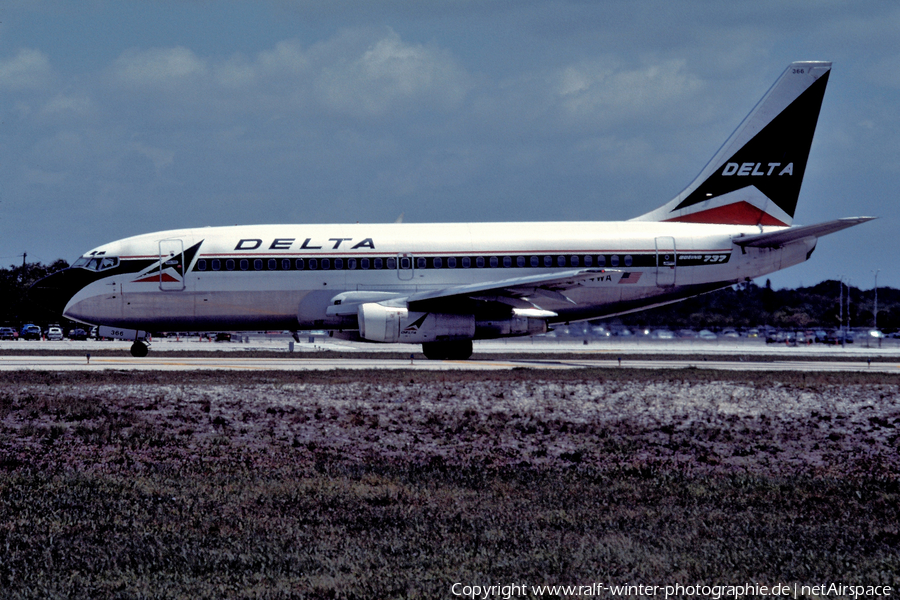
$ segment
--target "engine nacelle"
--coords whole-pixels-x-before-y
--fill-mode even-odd
[[[369,341],[381,342],[424,343],[428,342],[473,339],[475,335],[475,315],[461,315],[434,313],[412,312],[405,308],[392,307],[374,303],[360,304],[358,311],[358,317],[360,336]]]

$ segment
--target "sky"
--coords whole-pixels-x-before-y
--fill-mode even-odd
[[[811,261],[769,276],[774,287],[794,287],[843,278],[858,287],[888,286],[900,288],[900,274],[891,240],[900,225],[896,211],[900,170],[900,2],[828,0],[750,1],[317,0],[303,1],[5,1],[0,14],[0,264],[69,260],[105,242],[137,234],[186,227],[265,223],[422,222],[625,220],[661,206],[686,187],[791,61],[826,60],[834,62],[796,213],[795,224],[810,224],[847,216],[876,216],[880,219],[821,239]]]

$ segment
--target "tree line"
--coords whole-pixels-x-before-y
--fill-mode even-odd
[[[685,328],[743,328],[771,326],[783,329],[835,329],[841,322],[841,318],[852,327],[872,327],[875,323],[875,291],[849,287],[835,280],[824,281],[813,286],[794,289],[773,290],[768,279],[763,287],[751,282],[737,285],[666,306],[622,316],[615,320],[626,326]],[[0,270],[0,324],[18,328],[27,323],[34,323],[43,327],[55,322],[69,328],[73,323],[35,304],[27,296],[27,290],[39,279],[70,266],[62,259],[47,265],[37,262],[14,265]],[[881,286],[878,290],[877,327],[888,333],[900,330],[900,290]]]
[[[34,303],[28,296],[27,291],[35,282],[53,273],[68,267],[68,261],[60,259],[48,265],[36,262],[13,265],[5,269],[0,269],[0,324],[18,329],[24,324],[33,323],[45,328],[51,323],[67,326],[73,323]]]
[[[875,327],[875,289],[864,290],[833,280],[827,280],[810,287],[773,290],[768,279],[763,286],[748,282],[658,308],[622,316],[618,319],[623,325],[678,328],[747,328],[767,326],[790,330],[807,329],[833,330],[843,323],[854,328]],[[900,330],[900,290],[880,286],[877,291],[877,327],[888,334]]]

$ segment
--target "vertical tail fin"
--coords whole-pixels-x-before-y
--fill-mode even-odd
[[[831,68],[831,62],[795,62],[790,65],[739,126],[692,183],[669,203],[634,220],[753,225],[791,225],[821,105]]]

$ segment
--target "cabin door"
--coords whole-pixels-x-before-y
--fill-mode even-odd
[[[676,254],[675,239],[672,237],[655,237],[656,245],[657,267],[657,287],[673,287],[676,283]]]
[[[161,290],[168,291],[180,291],[185,289],[184,276],[185,267],[184,262],[183,241],[179,239],[168,239],[159,241],[160,268],[159,275],[159,286]]]

